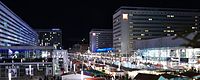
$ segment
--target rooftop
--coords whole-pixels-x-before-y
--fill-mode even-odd
[[[200,12],[200,10],[198,9],[189,9],[175,8],[165,8],[151,7],[135,7],[125,6],[121,6],[120,8],[115,11],[115,13],[119,11],[120,10],[145,10],[158,11],[169,11],[182,12]]]

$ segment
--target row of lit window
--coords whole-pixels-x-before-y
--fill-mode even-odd
[[[0,38],[1,41],[7,43],[16,44],[20,44],[17,42],[6,39]]]
[[[139,37],[136,39],[140,40],[143,38]],[[166,36],[171,36],[171,34],[167,34]],[[141,37],[143,35],[144,37],[144,34],[141,34]],[[177,34],[174,34],[175,37]],[[133,38],[130,38],[131,41]]]
[[[13,33],[15,33],[16,34],[15,37],[18,37],[17,35],[19,35],[19,33],[21,33],[21,35],[19,36],[26,38],[26,39],[23,39],[30,42],[34,42],[35,40],[30,40],[34,38],[30,38],[32,36],[25,34],[22,31],[20,31],[12,26],[11,26],[5,23],[4,21],[4,26],[1,25],[0,27],[2,28],[5,29]],[[11,29],[6,28],[7,26],[9,26],[9,28],[11,28]],[[10,34],[14,36],[14,34]],[[15,26],[16,28],[17,26]],[[13,30],[15,30],[14,32]],[[27,35],[26,37],[25,35]],[[12,29],[14,29],[12,30]],[[2,22],[1,22],[2,23]],[[17,31],[17,32],[16,31]]]
[[[129,19],[127,18],[128,14],[127,14],[124,13],[123,16],[123,20],[124,18]],[[167,17],[168,17],[172,18],[176,16],[172,15],[167,15]],[[128,16],[133,16],[133,14],[129,14],[130,15]]]
[[[10,23],[11,24],[16,26],[14,27],[17,27],[19,29],[24,29],[24,32],[28,32],[30,31],[26,29],[28,28],[24,28],[24,26],[23,26],[17,22],[16,21],[16,20],[12,18],[12,19],[8,16],[7,15],[7,14],[1,11],[0,10],[0,14],[3,14],[4,18],[7,18],[3,20],[5,20],[5,21]],[[19,25],[20,27],[21,28],[18,27]],[[8,19],[8,20],[7,21],[7,19]],[[14,25],[14,23],[15,23],[15,24]],[[16,24],[18,25],[15,25]]]
[[[1,32],[5,34],[6,34],[11,38],[11,35],[12,36],[16,37],[11,39],[14,39],[12,40],[17,40],[18,42],[25,43],[25,42],[28,43],[34,44],[34,42],[28,39],[26,38],[28,37],[24,38],[20,37],[14,34],[12,34],[8,32],[1,29],[0,30]],[[19,39],[15,39],[17,38],[21,38]],[[23,36],[25,35],[20,35]],[[22,40],[23,40],[23,41],[22,42]]]
[[[162,32],[174,32],[174,30],[165,30]],[[192,27],[192,29],[197,29],[199,27]],[[147,29],[145,30],[143,31],[145,32],[149,32],[149,30]],[[172,27],[168,26],[166,27],[169,29]],[[131,32],[134,30],[130,29],[128,30]],[[128,26],[131,28],[133,28],[133,26]]]
[[[174,32],[174,30],[165,30],[162,32]]]
[[[13,24],[14,23],[9,21],[10,20],[4,19],[4,21],[1,21],[1,23],[3,23],[5,28],[6,27],[8,26],[14,30],[16,30],[11,32],[16,32],[17,31],[18,33],[21,33],[22,35],[26,35],[29,34],[28,36],[32,37],[37,36],[31,33],[28,33],[29,31],[26,31],[27,29],[22,26],[19,27],[18,25]],[[7,22],[9,22],[9,24]],[[14,26],[15,28],[13,28]],[[27,39],[29,39],[28,37]],[[7,21],[5,22],[5,21]],[[25,34],[25,33],[27,33]],[[10,24],[10,25],[9,25]],[[18,29],[17,29],[18,28]],[[10,29],[11,30],[11,29]],[[19,31],[20,30],[20,31]],[[31,41],[31,40],[30,41]]]
[[[17,35],[19,35],[19,32],[21,34],[20,36],[21,36],[23,37],[26,38],[25,40],[27,40],[27,41],[31,41],[31,39],[30,38],[28,38],[29,35],[26,36],[25,35],[23,35],[21,31],[18,31],[16,28],[13,28],[12,26],[8,26],[13,29],[8,29],[8,28],[6,28],[6,26],[3,27],[3,26],[0,26],[2,28],[6,30],[7,30],[13,33],[15,33],[15,34],[10,34],[14,36],[15,35],[15,38],[16,36],[18,37]],[[14,29],[15,31],[11,30]],[[16,31],[17,31],[17,32]],[[18,32],[18,33],[17,33]],[[16,35],[15,35],[16,34]]]

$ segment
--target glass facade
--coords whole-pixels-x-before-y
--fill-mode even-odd
[[[37,45],[37,41],[38,37],[37,33],[27,24],[19,17],[15,14],[7,7],[2,3],[0,1],[0,46],[8,46],[25,45],[30,45],[32,46]]]

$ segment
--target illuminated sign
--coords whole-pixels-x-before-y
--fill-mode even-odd
[[[114,49],[112,48],[99,48],[95,51],[98,52],[103,52],[112,51]]]
[[[123,20],[128,20],[128,14],[123,14]]]
[[[61,29],[54,28],[51,30],[55,30],[56,31]]]

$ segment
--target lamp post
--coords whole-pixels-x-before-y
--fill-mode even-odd
[[[12,77],[10,71],[8,74],[8,80],[11,80]]]

